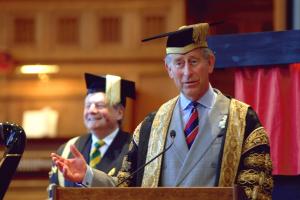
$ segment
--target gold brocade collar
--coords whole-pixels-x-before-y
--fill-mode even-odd
[[[158,154],[163,151],[170,122],[173,112],[175,106],[178,99],[178,95],[161,106],[157,112],[152,124],[147,153],[146,162],[147,162]],[[156,187],[158,186],[161,168],[162,161],[162,157],[160,156],[144,168],[144,174],[142,183],[141,187]]]
[[[226,138],[223,152],[221,168],[219,182],[218,186],[223,187],[233,187],[236,177],[241,155],[245,129],[246,124],[245,120],[246,120],[247,111],[249,106],[235,99],[231,99],[229,111],[229,118],[228,125],[226,133]]]

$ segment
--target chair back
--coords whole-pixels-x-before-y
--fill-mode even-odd
[[[0,188],[0,199],[4,199],[3,198],[6,192],[19,163],[25,148],[26,140],[26,135],[22,127],[18,125],[13,123],[6,122],[4,123],[0,123],[0,145],[4,145],[5,147],[3,156],[0,161],[0,175],[1,179]]]

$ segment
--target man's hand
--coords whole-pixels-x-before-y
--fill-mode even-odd
[[[87,169],[86,162],[83,156],[77,149],[74,145],[70,145],[70,150],[74,158],[66,159],[54,153],[50,153],[53,161],[61,172],[65,178],[73,182],[81,183],[83,180]]]

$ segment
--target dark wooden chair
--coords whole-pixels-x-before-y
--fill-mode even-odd
[[[1,179],[0,190],[0,199],[4,199],[3,198],[7,190],[13,176],[17,168],[25,148],[26,138],[25,132],[21,126],[11,123],[5,122],[7,123],[0,123],[0,144],[5,146],[4,153],[4,154],[0,161],[0,175]]]

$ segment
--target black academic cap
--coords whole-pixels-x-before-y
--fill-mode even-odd
[[[96,75],[88,73],[85,73],[85,79],[87,91],[88,94],[98,92],[102,92],[106,93],[106,97],[111,100],[109,101],[114,102],[111,104],[120,103],[124,106],[126,105],[126,97],[130,98],[135,99],[135,83],[132,81],[121,79],[120,77],[111,75],[101,76]],[[110,92],[108,92],[108,90],[107,86],[112,84],[110,83],[112,78],[115,79],[115,78],[119,79],[119,85],[118,87],[112,86],[114,87],[110,87]],[[120,101],[118,103],[118,99],[116,102],[115,95],[119,96],[120,97]]]
[[[144,42],[155,39],[164,37],[168,37],[166,47],[166,53],[169,54],[175,53],[184,54],[196,48],[207,48],[208,46],[207,41],[207,37],[210,25],[216,25],[224,22],[215,22],[210,24],[206,23],[200,23],[181,27],[176,31],[165,33],[141,40]]]

